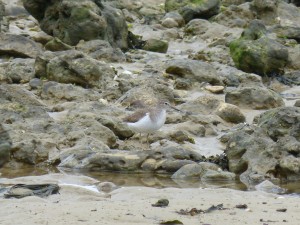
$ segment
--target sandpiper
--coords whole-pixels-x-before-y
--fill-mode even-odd
[[[180,110],[172,106],[167,102],[163,101],[159,101],[157,105],[153,107],[143,108],[138,110],[132,114],[124,118],[123,121],[127,123],[127,124],[131,130],[137,133],[140,133],[140,143],[141,141],[141,134],[143,133],[147,133],[147,143],[149,144],[148,140],[149,134],[154,132],[160,129],[164,124],[166,120],[167,110],[169,108],[176,109],[174,110],[180,111]]]

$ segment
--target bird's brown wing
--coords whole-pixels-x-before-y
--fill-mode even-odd
[[[126,122],[134,123],[138,121],[140,119],[146,115],[147,111],[147,109],[142,109],[138,110],[132,114],[124,118],[123,121]]]

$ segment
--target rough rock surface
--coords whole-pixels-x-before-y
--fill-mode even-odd
[[[282,97],[272,90],[260,87],[243,87],[227,92],[225,96],[225,102],[236,105],[242,107],[256,109],[267,109],[274,108],[282,106],[284,106],[284,102],[282,98]]]
[[[255,20],[250,23],[248,28],[245,29],[240,38],[234,41],[230,45],[230,52],[236,67],[246,72],[251,72],[256,73],[260,75],[266,75],[274,73],[281,74],[288,61],[288,52],[287,48],[275,40],[271,39],[266,36],[267,31],[265,27],[262,23],[257,20]]]
[[[64,51],[57,54],[45,54],[40,56],[36,61],[35,67],[36,77],[43,78],[43,77],[53,81],[56,81],[62,83],[73,83],[85,87],[95,87],[104,89],[109,81],[112,81],[114,75],[114,71],[106,64],[102,62],[96,60],[86,55],[81,52],[74,50],[70,50],[68,51]]]
[[[27,38],[20,35],[10,34],[1,33],[0,36],[0,49],[1,55],[3,55],[21,58],[33,58],[37,57],[37,55],[43,52],[41,47],[35,42]]]
[[[0,168],[6,163],[10,161],[10,155],[11,147],[12,145],[11,140],[8,133],[4,128],[2,124],[0,124]]]
[[[219,8],[220,2],[219,0],[209,0],[197,1],[187,0],[183,1],[171,0],[166,0],[165,5],[165,11],[167,12],[171,11],[178,10],[185,20],[187,22],[188,22],[193,19],[198,18],[203,18],[207,19],[213,16],[219,12]]]
[[[299,154],[300,148],[299,135],[299,111],[297,108],[285,107],[282,108],[270,110],[258,117],[256,120],[259,121],[258,126],[240,125],[221,138],[228,144],[225,151],[228,157],[229,163],[229,171],[239,174],[241,181],[250,186],[257,184],[266,179],[275,179],[295,180],[299,179]],[[282,122],[273,123],[279,119],[280,117]],[[274,124],[274,128],[268,127],[271,123]],[[271,116],[270,120],[266,119],[267,115]]]
[[[25,0],[24,5],[27,11],[31,13],[39,22],[41,27],[45,32],[58,38],[64,42],[71,45],[76,45],[81,40],[89,41],[90,40],[100,39],[109,41],[114,47],[118,47],[123,49],[127,49],[127,28],[124,17],[120,10],[119,10],[99,1],[90,0],[78,1],[63,0],[54,2],[35,0]]]
[[[205,62],[199,61],[197,60],[184,59],[180,60],[172,60],[167,63],[166,68],[166,72],[180,78],[183,78],[191,81],[198,82],[207,82],[211,84],[222,84],[221,80],[220,79],[217,75],[217,73],[213,66]]]

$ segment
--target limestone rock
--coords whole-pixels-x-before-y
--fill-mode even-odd
[[[275,92],[266,88],[258,87],[243,87],[230,91],[228,91],[225,96],[225,102],[228,103],[236,105],[240,107],[256,109],[267,109],[279,107],[284,105],[283,98]]]
[[[48,42],[46,43],[45,48],[46,50],[53,51],[58,51],[71,50],[72,48],[73,47],[69,45],[64,43],[59,39],[55,37],[56,38],[54,38]]]
[[[207,82],[213,85],[217,85],[222,84],[221,80],[218,76],[216,71],[213,66],[205,62],[195,60],[185,59],[175,59],[177,60],[172,60],[166,63],[166,72],[173,75],[177,77],[189,79],[189,80],[197,82]]]
[[[90,40],[100,39],[109,41],[112,46],[121,48],[122,49],[127,49],[127,36],[128,32],[125,20],[121,10],[112,7],[108,4],[93,0],[76,1],[72,0],[63,0],[49,3],[47,0],[39,1],[41,0],[25,0],[23,4],[27,11],[38,20],[43,31],[56,37],[65,43],[71,45],[76,45],[81,40],[89,41]]]
[[[231,104],[225,103],[221,104],[220,105],[216,110],[216,114],[226,121],[228,122],[235,123],[240,123],[245,122],[246,118],[245,117],[241,111],[237,106]]]
[[[268,135],[275,141],[284,136],[291,136],[295,137],[299,142],[300,140],[300,109],[297,107],[280,107],[280,108],[269,110],[261,114],[254,118],[254,123],[255,123],[259,126],[267,130]]]
[[[76,49],[83,52],[93,58],[97,60],[99,60],[107,62],[125,62],[126,58],[123,52],[118,48],[113,48],[108,41],[100,40],[93,40],[89,41],[81,41],[77,44]]]
[[[30,39],[20,35],[9,34],[1,33],[0,36],[0,50],[3,56],[4,55],[22,58],[35,58],[40,54],[43,52],[40,46],[35,42],[31,40]]]
[[[266,36],[266,27],[260,22],[255,20],[250,23],[249,27],[245,29],[240,38],[231,42],[230,47],[230,53],[235,64],[237,68],[249,73],[256,73],[260,75],[265,75],[274,73],[281,74],[288,61],[288,52],[287,48],[279,43],[275,40],[271,39]]]
[[[4,128],[2,124],[0,124],[0,168],[6,163],[10,161],[10,154],[12,146],[12,142],[10,138],[9,134]]]
[[[144,50],[149,51],[162,53],[166,53],[168,49],[168,42],[155,39],[149,39],[149,41],[148,39],[143,47]]]
[[[188,22],[193,19],[198,18],[203,18],[207,19],[215,15],[219,12],[219,8],[220,2],[219,0],[208,0],[198,1],[186,0],[182,1],[172,0],[166,0],[165,3],[165,11],[168,12],[176,10],[178,10],[181,15],[182,15],[186,22]]]
[[[37,58],[35,65],[36,78],[45,77],[52,81],[56,81],[62,83],[67,83],[76,84],[85,87],[95,87],[105,89],[108,83],[112,80],[114,76],[114,72],[112,68],[105,63],[96,60],[78,51],[74,50],[69,50],[51,54],[48,53]]]
[[[300,142],[295,137],[286,135],[278,138],[277,142],[274,142],[269,135],[266,127],[250,126],[244,125],[232,129],[232,130],[228,135],[227,144],[225,152],[227,155],[229,162],[229,171],[240,175],[240,180],[248,186],[250,187],[259,183],[266,179],[299,180],[299,162]],[[290,132],[293,128],[289,127]]]
[[[15,58],[17,59],[12,59],[11,61],[3,63],[1,63],[0,68],[0,83],[24,83],[29,82],[33,77],[34,79],[34,66],[35,60],[33,59],[27,58],[29,59]]]

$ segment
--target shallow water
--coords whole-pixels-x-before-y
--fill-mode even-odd
[[[29,167],[25,168],[21,168],[14,170],[4,168],[0,169],[0,178],[14,178],[26,176],[36,176],[48,174],[54,174],[59,173],[67,175],[84,175],[98,180],[101,182],[111,182],[121,187],[138,186],[150,187],[157,188],[165,188],[169,187],[180,188],[227,188],[246,191],[247,189],[245,185],[238,181],[233,181],[229,182],[212,180],[203,182],[198,179],[176,180],[171,179],[171,174],[163,174],[141,173],[108,172],[84,171],[80,171],[52,168],[40,168]],[[280,187],[287,189],[286,194],[291,194],[300,195],[300,181],[296,182],[292,182],[279,184]]]

